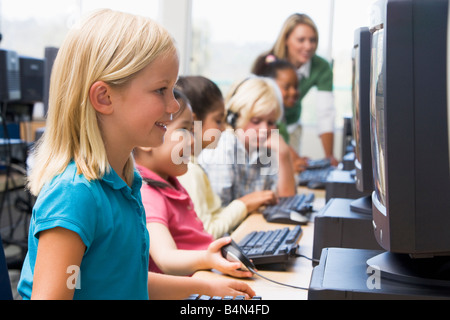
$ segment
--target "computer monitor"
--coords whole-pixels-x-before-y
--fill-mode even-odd
[[[370,131],[370,82],[371,34],[368,27],[363,27],[355,30],[354,37],[354,44],[352,52],[352,103],[353,121],[352,126],[355,145],[355,158],[354,162],[355,170],[356,189],[363,193],[371,193],[373,190],[373,182],[372,161]],[[371,195],[354,200],[351,205],[352,210],[359,213],[372,214],[372,206]]]
[[[441,267],[448,276],[450,257],[450,180],[448,118],[447,88],[448,84],[447,65],[449,52],[447,46],[449,37],[446,26],[449,22],[449,0],[380,0],[374,4],[371,14],[372,53],[371,62],[371,100],[370,104],[374,189],[372,196],[373,206],[372,210],[375,238],[387,253],[367,262],[371,265],[381,265],[381,273],[405,279],[404,272],[417,268],[421,270],[417,278],[436,277]],[[403,264],[401,269],[396,269],[400,260]]]

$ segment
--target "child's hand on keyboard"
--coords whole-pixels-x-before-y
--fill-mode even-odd
[[[233,279],[216,279],[209,282],[209,293],[207,290],[205,294],[212,296],[233,297],[240,296],[244,296],[247,300],[253,298],[256,294],[254,290],[245,282]]]
[[[244,266],[239,262],[231,262],[226,259],[222,256],[221,249],[223,246],[228,244],[232,241],[230,237],[225,237],[217,240],[211,243],[207,251],[206,258],[209,262],[211,268],[234,277],[243,278],[248,278],[252,277],[252,273],[249,271],[238,270]]]
[[[262,206],[267,205],[273,205],[277,203],[278,201],[276,194],[273,191],[269,190],[265,190],[261,191],[256,191],[248,194],[238,199],[240,200],[245,204],[247,208],[247,212],[250,213],[258,209]]]

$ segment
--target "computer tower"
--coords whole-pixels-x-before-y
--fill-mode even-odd
[[[9,101],[20,100],[21,96],[20,77],[20,66],[18,54],[15,51],[0,49],[0,102],[5,102]]]
[[[343,248],[383,250],[377,242],[373,233],[372,217],[371,214],[367,214],[354,211],[351,208],[351,204],[354,200],[352,199],[332,198],[314,219],[314,231],[313,252],[312,257],[314,266],[319,262],[321,253],[324,248],[334,247]]]
[[[49,92],[50,86],[50,82],[51,74],[54,62],[56,58],[59,48],[53,47],[46,47],[45,50],[45,59],[44,80],[44,91],[43,96],[44,110],[44,114],[46,115],[48,111]]]
[[[353,171],[338,170],[334,170],[329,173],[325,184],[326,196],[326,202],[333,198],[337,198],[358,199],[358,198],[370,195],[370,193],[364,192],[357,190]]]
[[[20,62],[20,75],[21,95],[21,99],[20,99],[22,103],[28,103],[41,102],[43,101],[44,87],[44,67],[45,67],[43,59],[33,58],[20,56],[19,58]]]
[[[381,253],[383,251],[375,250],[340,248],[324,248],[321,254],[320,263],[313,270],[310,283],[308,290],[308,300],[446,300],[450,299],[450,291],[449,287],[436,285],[429,283],[423,283],[405,282],[380,276],[380,271],[376,265],[368,265],[367,261]]]

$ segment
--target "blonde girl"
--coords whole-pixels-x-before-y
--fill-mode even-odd
[[[172,93],[178,76],[178,55],[172,39],[166,30],[150,19],[105,9],[97,11],[71,30],[61,47],[53,67],[46,131],[34,154],[35,164],[29,178],[29,189],[37,198],[30,225],[28,250],[17,289],[24,299],[115,299],[182,298],[196,288],[175,278],[162,279],[148,273],[148,258],[149,240],[140,192],[142,179],[135,169],[131,151],[138,146],[147,147],[161,145],[171,113],[176,113],[179,107]],[[207,286],[200,287],[207,291]]]
[[[278,134],[277,123],[282,116],[282,103],[279,89],[272,79],[254,76],[239,82],[232,88],[226,98],[227,120],[229,127],[222,135],[215,149],[204,149],[199,157],[199,162],[208,174],[214,191],[218,194],[225,205],[236,199],[255,191],[271,190],[281,197],[293,196],[296,192],[293,166],[289,148],[283,138]]]

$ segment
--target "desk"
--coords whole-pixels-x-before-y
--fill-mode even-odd
[[[276,281],[301,287],[308,288],[313,268],[311,261],[302,257],[298,257],[289,265],[286,271],[273,271],[259,270],[260,274],[268,278]],[[306,300],[308,297],[308,291],[284,286],[270,282],[255,275],[250,279],[241,279],[250,285],[256,293],[265,300]],[[286,226],[294,227],[291,225],[272,223],[268,223],[261,214],[256,213],[248,216],[231,235],[234,240],[238,242],[246,235],[252,231],[259,230],[268,230],[282,228]],[[308,257],[312,257],[314,224],[311,221],[308,225],[302,226],[303,231],[302,236],[299,241],[299,253]],[[321,190],[311,190],[304,188],[300,188],[299,193],[315,192],[315,198],[313,207],[316,212],[320,210],[325,204],[325,191]],[[212,271],[198,271],[192,276],[204,279],[209,279],[213,280],[219,277],[229,277],[218,272]]]

